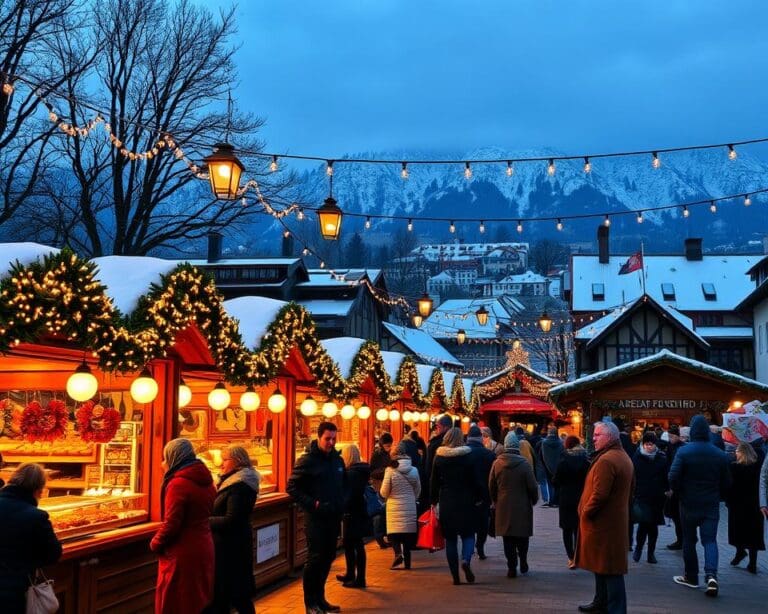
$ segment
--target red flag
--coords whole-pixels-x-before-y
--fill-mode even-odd
[[[643,268],[643,258],[641,252],[637,252],[629,257],[628,259],[621,267],[618,274],[621,275],[627,274]]]

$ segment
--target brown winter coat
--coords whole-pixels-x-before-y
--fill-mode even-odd
[[[613,575],[626,574],[628,569],[627,559],[629,548],[628,534],[630,502],[633,494],[633,466],[631,460],[624,451],[620,442],[616,441],[597,453],[593,460],[586,479],[578,510],[579,514],[579,527],[575,557],[576,566],[598,574]]]
[[[538,486],[530,465],[521,455],[506,451],[494,461],[489,478],[489,488],[492,501],[496,506],[495,523],[496,536],[527,537],[533,535],[533,507],[538,499]]]

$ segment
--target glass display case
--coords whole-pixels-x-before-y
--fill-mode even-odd
[[[263,495],[276,491],[276,486],[273,465],[272,440],[261,437],[255,437],[247,440],[230,440],[226,442],[222,441],[209,440],[193,441],[198,458],[206,465],[215,478],[220,474],[222,461],[222,450],[229,445],[239,445],[247,450],[254,467],[261,475],[259,494]]]
[[[56,535],[61,540],[72,539],[148,520],[147,495],[126,492],[121,495],[65,496],[47,497],[40,500],[39,508],[48,512]]]

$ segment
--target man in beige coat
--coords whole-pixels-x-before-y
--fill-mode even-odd
[[[629,538],[627,530],[634,478],[632,462],[622,448],[618,428],[612,422],[596,422],[594,430],[593,439],[596,452],[587,476],[579,507],[579,529],[575,557],[575,566],[595,573],[595,595],[592,602],[578,607],[580,612],[606,612],[610,614],[624,614],[627,610],[624,576],[628,569]]]

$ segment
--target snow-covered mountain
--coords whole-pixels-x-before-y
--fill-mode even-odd
[[[736,160],[729,160],[725,148],[661,154],[661,168],[653,169],[650,155],[592,159],[592,172],[584,173],[582,160],[558,161],[555,176],[548,176],[546,162],[516,162],[512,177],[506,175],[506,163],[472,165],[473,179],[465,179],[463,165],[429,164],[410,164],[408,180],[400,178],[401,165],[346,164],[339,162],[334,165],[334,195],[345,212],[412,217],[420,242],[451,240],[459,237],[471,242],[480,239],[477,222],[461,223],[461,219],[564,217],[594,213],[621,213],[645,208],[746,193],[768,186],[768,163],[742,149]],[[690,217],[683,218],[681,209],[645,214],[643,223],[638,225],[636,215],[617,215],[611,219],[612,250],[634,250],[642,239],[650,250],[680,250],[684,236],[702,236],[706,250],[731,244],[738,248],[768,232],[768,197],[757,196],[750,207],[745,207],[741,198],[718,204],[714,215],[706,204],[690,208]],[[553,222],[526,223],[521,236],[515,230],[516,223],[486,222],[488,241],[502,233],[512,240],[535,240],[544,236],[567,242],[593,241],[602,216],[565,222],[564,230],[558,233]],[[564,155],[554,150],[508,151],[496,148],[486,148],[440,156],[426,152],[382,152],[354,154],[351,158],[407,160],[545,158]],[[329,192],[325,165],[302,175],[303,186],[311,201],[320,204]],[[390,235],[398,222],[374,221],[370,237]],[[418,221],[426,217],[456,219],[457,233],[451,236],[446,223]],[[362,228],[364,218],[348,218],[344,228],[345,234]]]

